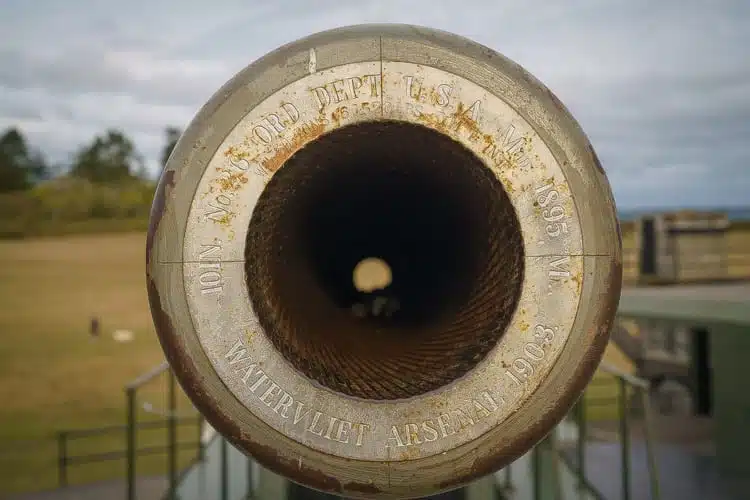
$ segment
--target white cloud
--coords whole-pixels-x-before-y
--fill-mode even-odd
[[[744,1],[626,0],[603,2],[596,0],[540,0],[521,2],[489,0],[440,1],[436,0],[362,0],[352,3],[324,0],[279,0],[265,3],[234,0],[221,3],[133,0],[125,4],[112,1],[0,0],[0,30],[5,41],[0,47],[0,127],[18,125],[53,158],[62,159],[108,126],[124,129],[155,168],[166,125],[185,126],[202,104],[228,79],[253,60],[284,43],[327,28],[369,22],[401,22],[429,26],[467,36],[502,53],[520,63],[551,88],[571,110],[588,133],[609,175],[620,207],[740,204],[748,202],[750,150],[744,145],[750,134],[750,60],[745,55],[750,43],[750,4]]]

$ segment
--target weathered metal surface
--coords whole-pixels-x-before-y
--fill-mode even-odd
[[[610,188],[595,153],[579,126],[551,92],[517,65],[486,48],[447,33],[412,26],[374,25],[344,28],[314,35],[285,46],[252,64],[227,83],[200,111],[175,148],[157,189],[147,247],[147,274],[152,311],[162,345],[183,387],[214,427],[269,469],[314,488],[362,498],[416,497],[452,488],[498,469],[530,448],[558,422],[581,393],[601,359],[618,302],[621,282],[621,244]],[[471,193],[463,205],[486,196],[488,230],[469,251],[486,252],[487,275],[467,288],[467,304],[448,325],[420,329],[420,341],[367,340],[367,328],[332,319],[328,333],[318,331],[320,311],[328,306],[314,280],[301,271],[296,281],[284,274],[303,267],[293,250],[308,242],[276,234],[297,223],[280,208],[303,196],[316,175],[349,154],[353,170],[367,161],[352,150],[354,143],[374,148],[369,154],[397,163],[402,153],[419,166],[400,165],[426,184],[442,176]],[[446,157],[466,155],[466,168],[482,187],[473,187]],[[467,211],[465,226],[484,228],[482,212]],[[362,165],[360,172],[378,186],[377,171]],[[461,233],[461,227],[444,222],[441,230]],[[425,246],[424,255],[442,250]],[[393,330],[417,335],[403,326]]]

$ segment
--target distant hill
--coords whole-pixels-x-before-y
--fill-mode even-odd
[[[713,207],[704,207],[702,208],[691,208],[686,210],[705,211],[710,211],[727,212],[730,221],[750,220],[750,207],[733,207],[729,208]],[[644,214],[670,211],[679,211],[685,208],[651,208],[649,209],[627,210],[620,210],[618,215],[621,220],[626,221],[633,220]]]

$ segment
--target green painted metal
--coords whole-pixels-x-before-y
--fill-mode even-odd
[[[747,450],[750,446],[750,435],[747,431],[747,424],[750,420],[750,393],[746,388],[744,368],[747,364],[747,354],[750,350],[750,283],[682,286],[623,290],[618,313],[629,318],[656,320],[675,323],[694,328],[698,327],[706,329],[709,335],[710,392],[712,401],[716,451],[720,468],[728,474],[744,476],[750,474],[750,463],[747,459]]]
[[[661,498],[657,468],[654,451],[654,438],[652,430],[651,421],[652,414],[650,408],[650,400],[648,390],[642,390],[640,394],[641,396],[641,403],[643,407],[643,415],[645,426],[644,425],[646,439],[645,441],[646,445],[650,485],[651,498],[656,499]]]
[[[698,325],[728,324],[743,325],[750,325],[750,285],[698,285],[689,287],[682,286],[651,288],[627,288],[622,291],[618,311],[619,316],[624,316],[687,323]]]
[[[717,330],[710,337],[710,356],[712,368],[712,385],[714,432],[717,456],[720,468],[729,474],[747,477],[750,473],[750,460],[748,460],[748,449],[750,449],[750,433],[747,428],[750,421],[750,392],[747,387],[747,379],[748,353],[750,353],[750,325],[744,326],[726,326]]]
[[[578,399],[575,408],[575,414],[578,433],[576,451],[578,467],[578,488],[581,490],[585,489],[586,483],[586,467],[585,449],[584,444],[586,441],[587,433],[586,408],[583,397]]]
[[[621,453],[621,467],[622,475],[621,479],[622,487],[622,500],[631,500],[631,496],[630,483],[631,479],[630,468],[630,438],[628,408],[627,382],[625,378],[621,377],[618,380],[618,399],[620,419],[619,425],[620,431]]]

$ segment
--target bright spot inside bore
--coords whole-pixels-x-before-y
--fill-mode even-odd
[[[353,271],[353,283],[356,290],[362,294],[361,300],[352,305],[351,310],[354,316],[359,318],[384,316],[389,319],[400,307],[397,298],[381,294],[376,292],[384,290],[392,284],[392,272],[390,266],[382,259],[374,257],[369,257],[358,262]]]
[[[384,260],[373,257],[362,259],[355,267],[353,273],[353,283],[356,289],[361,292],[368,293],[378,290],[382,290],[391,284],[392,280],[392,274],[390,266]]]

